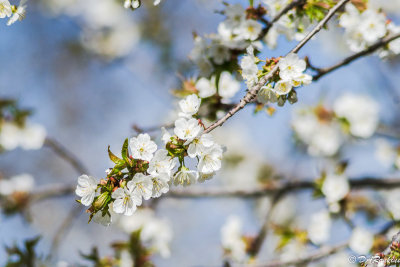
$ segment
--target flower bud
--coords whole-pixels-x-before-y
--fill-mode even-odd
[[[99,210],[103,208],[108,202],[110,198],[109,192],[105,192],[98,196],[96,200],[94,201],[93,206],[96,209],[94,210]]]

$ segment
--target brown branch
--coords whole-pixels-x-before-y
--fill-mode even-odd
[[[300,258],[294,260],[284,261],[279,260],[270,262],[266,264],[257,265],[257,267],[274,267],[295,266],[304,266],[308,263],[318,260],[336,253],[337,252],[346,248],[348,244],[346,243],[341,244],[331,247],[323,247],[320,249],[304,257],[300,257]]]
[[[388,44],[392,41],[400,37],[400,33],[392,36],[384,38],[380,40],[374,44],[364,50],[354,54],[346,58],[341,61],[330,67],[324,68],[318,68],[311,66],[311,68],[317,71],[317,74],[313,76],[313,80],[316,81],[320,79],[323,76],[343,66],[347,65],[352,62],[362,57],[370,54],[374,52],[380,48]]]
[[[307,190],[313,190],[316,184],[312,181],[295,181],[262,188],[244,189],[230,189],[219,187],[209,187],[185,189],[181,190],[178,189],[170,191],[162,197],[171,198],[232,198],[236,197],[245,198],[257,198],[275,194],[282,195],[292,192]],[[376,189],[384,189],[388,190],[395,189],[400,187],[400,178],[385,178],[363,177],[351,179],[349,181],[351,188],[355,190]],[[56,197],[60,197],[72,194],[75,191],[76,185],[54,185],[49,187],[38,190],[31,193],[31,199],[34,201],[38,201],[49,198]]]
[[[75,155],[69,151],[60,143],[54,139],[47,137],[45,141],[45,146],[47,146],[53,150],[58,156],[66,161],[71,164],[72,167],[76,170],[78,174],[81,174],[88,173],[87,169]]]
[[[303,5],[307,1],[303,0],[295,0],[290,3],[284,8],[274,17],[273,17],[271,21],[267,21],[264,23],[268,24],[264,27],[260,35],[257,40],[261,40],[264,36],[268,34],[269,31],[276,22],[283,16],[287,13],[294,8]]]
[[[226,115],[212,124],[207,128],[206,127],[205,133],[207,133],[222,125],[231,117],[237,112],[241,110],[246,105],[252,101],[256,96],[261,87],[265,85],[273,76],[278,70],[278,65],[276,65],[271,71],[261,78],[256,85],[252,87],[236,106],[229,111]],[[305,38],[296,45],[288,54],[293,53],[297,53],[314,35],[320,31],[334,14],[345,4],[350,0],[340,0],[334,7],[329,10],[327,14]]]

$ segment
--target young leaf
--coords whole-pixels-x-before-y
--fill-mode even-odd
[[[109,145],[108,147],[108,153],[110,160],[117,164],[117,163],[121,161],[121,159],[111,152],[110,147]]]
[[[130,162],[129,158],[128,149],[128,138],[126,138],[122,147],[121,153],[122,157],[126,162]]]

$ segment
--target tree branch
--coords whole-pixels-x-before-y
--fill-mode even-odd
[[[278,69],[278,64],[273,69],[259,80],[257,84],[252,87],[236,106],[226,113],[227,114],[206,128],[205,133],[207,133],[222,125],[231,117],[236,113],[242,109],[255,98],[258,92],[261,88],[263,86],[271,79]],[[340,0],[334,7],[329,10],[327,14],[305,38],[296,45],[288,54],[293,53],[297,53],[314,35],[320,31],[334,14],[345,4],[350,0]]]
[[[66,161],[71,164],[71,166],[75,169],[78,174],[81,174],[88,173],[87,169],[75,155],[69,151],[60,143],[54,139],[49,137],[48,136],[45,140],[45,146],[47,146],[53,150],[58,156]]]
[[[255,198],[264,197],[270,195],[279,194],[284,195],[291,192],[306,190],[313,190],[316,184],[312,181],[295,181],[262,188],[246,189],[231,189],[214,187],[192,188],[189,190],[172,190],[163,196],[167,198],[231,198],[235,197],[248,198]],[[400,187],[400,178],[386,178],[362,177],[349,180],[350,186],[352,190],[381,189],[392,190]],[[72,194],[75,191],[76,185],[62,185],[58,184],[37,190],[31,193],[31,200],[36,201],[54,197],[60,197]]]
[[[337,252],[346,248],[348,244],[347,245],[347,242],[331,247],[323,247],[320,249],[304,257],[299,258],[294,260],[284,261],[279,260],[270,262],[266,264],[257,265],[257,266],[264,267],[274,267],[295,266],[304,266],[308,263],[318,260],[336,253]]]
[[[316,68],[312,66],[310,67],[316,71],[317,71],[317,74],[313,76],[313,80],[316,81],[320,79],[323,76],[343,66],[347,65],[352,62],[366,55],[368,55],[374,52],[380,48],[388,44],[392,41],[400,37],[400,33],[392,36],[384,38],[380,40],[374,44],[364,50],[354,54],[346,58],[341,61],[330,67],[324,68]]]

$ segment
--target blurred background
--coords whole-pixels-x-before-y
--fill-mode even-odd
[[[107,145],[117,152],[125,138],[136,135],[133,124],[145,128],[172,122],[177,101],[170,92],[180,86],[181,77],[196,76],[196,70],[187,57],[193,47],[193,31],[200,35],[214,32],[223,16],[215,12],[223,8],[221,1],[207,0],[163,0],[159,6],[153,8],[152,1],[144,1],[144,7],[134,11],[126,10],[119,1],[29,0],[26,19],[9,27],[2,23],[0,27],[0,57],[3,63],[0,73],[0,97],[16,99],[21,107],[31,108],[34,112],[30,120],[45,126],[48,136],[57,140],[76,155],[94,177],[104,177],[104,170],[111,166],[107,153]],[[340,95],[346,92],[368,95],[380,104],[380,121],[392,129],[399,128],[400,68],[398,60],[382,61],[376,55],[359,60],[324,77],[319,81],[298,90],[298,104],[280,107],[272,117],[263,112],[255,114],[253,108],[246,108],[215,132],[217,140],[227,147],[227,153],[244,155],[246,159],[233,167],[228,164],[214,179],[198,186],[253,187],[259,183],[257,179],[261,171],[266,169],[278,175],[300,179],[314,179],[330,161],[319,158],[313,158],[294,145],[291,119],[297,108],[322,102],[329,106]],[[220,239],[221,228],[229,216],[238,215],[243,222],[243,232],[252,235],[257,233],[269,206],[269,199],[166,199],[160,199],[156,209],[157,216],[166,219],[172,227],[171,257],[167,258],[153,257],[156,266],[221,266],[223,252]],[[52,239],[71,208],[77,205],[74,195],[40,201],[30,207],[28,217],[0,215],[0,266],[6,262],[5,245],[21,244],[25,239],[40,235],[39,251],[45,255],[49,254]],[[2,176],[9,177],[22,173],[31,173],[37,186],[52,184],[75,185],[79,174],[47,147],[38,150],[25,151],[18,149],[0,155],[0,169]],[[74,264],[88,264],[80,257],[79,252],[88,253],[93,246],[98,246],[101,255],[113,254],[108,244],[114,241],[126,239],[126,234],[117,227],[104,227],[95,223],[87,224],[87,215],[82,211],[77,217],[59,247],[55,258]],[[377,161],[374,138],[364,141],[347,142],[340,157],[350,162],[347,172],[349,177],[373,176],[389,177],[399,174]],[[308,56],[313,64],[319,67],[329,66],[350,53],[342,41],[339,28],[331,27],[330,32],[322,32],[300,52],[299,56]],[[313,200],[311,192],[306,191],[298,194],[290,206],[300,215],[298,225],[307,226],[309,215],[325,205],[324,200]],[[334,223],[332,236],[329,243],[335,244],[346,239],[350,232],[345,223],[339,220]],[[259,58],[284,55],[294,44],[280,37],[277,50],[264,49]],[[364,214],[355,216],[354,221],[373,231],[380,229],[385,220],[366,222]],[[260,255],[260,261],[270,259],[273,252],[268,241]],[[390,18],[399,22],[400,10],[389,10]],[[240,99],[246,92],[243,84],[235,99]],[[246,5],[248,1],[230,1]],[[154,133],[154,137],[159,138],[159,133]]]

